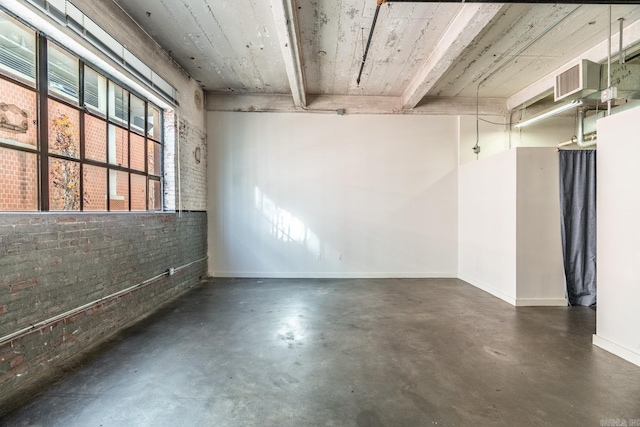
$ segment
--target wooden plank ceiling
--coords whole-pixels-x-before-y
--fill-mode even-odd
[[[591,51],[606,40],[609,29],[609,6],[601,5],[426,3],[388,3],[382,5],[360,86],[355,83],[376,5],[376,0],[117,0],[118,4],[170,54],[213,97],[235,95],[289,95],[292,109],[320,100],[330,107],[334,98],[353,106],[386,103],[386,108],[410,110],[441,99],[469,104],[478,95],[484,100],[500,100],[505,105],[549,88],[537,82]],[[618,33],[618,18],[624,18],[624,25],[629,31],[627,53],[632,53],[640,38],[640,5],[614,5],[612,9],[613,33]],[[289,106],[285,96],[273,97],[275,105]],[[614,54],[617,50],[617,35],[614,41]]]

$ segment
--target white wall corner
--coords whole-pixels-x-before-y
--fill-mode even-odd
[[[640,353],[635,352],[598,335],[594,333],[592,343],[596,346],[609,352],[623,359],[640,367]]]

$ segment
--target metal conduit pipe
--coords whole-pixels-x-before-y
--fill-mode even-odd
[[[602,5],[619,4],[626,5],[630,4],[630,1],[620,0],[581,0],[578,2],[575,0],[507,0],[503,1],[487,0],[385,0],[385,2],[392,3],[500,3],[507,4],[530,3],[564,4],[598,4]]]
[[[588,135],[585,135],[584,130],[584,122],[586,111],[586,109],[580,108],[578,110],[578,115],[577,134],[569,140],[558,144],[558,147],[562,147],[567,146],[574,144],[578,145],[581,148],[587,148],[595,146],[597,143],[597,135],[595,131]]]
[[[579,147],[584,148],[595,146],[597,143],[597,137],[595,133],[594,133],[589,141],[585,141],[584,126],[584,122],[586,109],[580,108],[578,110],[578,121],[577,138],[576,143]]]
[[[374,32],[380,10],[380,6],[389,0],[377,0],[377,3],[375,12],[369,35],[363,55],[359,72],[357,79],[357,85],[359,86],[361,78],[366,61],[368,53]]]
[[[0,337],[0,346],[8,342],[21,337],[31,332],[47,326],[61,320],[72,316],[95,306],[101,303],[112,300],[126,294],[130,293],[135,290],[145,287],[165,276],[171,276],[180,271],[189,267],[194,264],[207,260],[207,256],[184,265],[168,270],[140,283],[98,299],[58,315],[36,323],[16,331],[6,336]]]

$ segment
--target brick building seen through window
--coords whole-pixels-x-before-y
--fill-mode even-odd
[[[56,211],[134,211],[157,210],[162,209],[161,176],[162,145],[161,140],[161,110],[109,79],[51,41],[39,40],[47,47],[38,49],[38,37],[35,32],[4,14],[0,14],[0,211],[33,211],[38,209]],[[46,124],[45,132],[38,125]],[[47,81],[38,85],[38,79]]]

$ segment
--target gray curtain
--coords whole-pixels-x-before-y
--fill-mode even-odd
[[[590,306],[596,304],[596,150],[564,150],[559,152],[561,227],[564,263],[568,300],[571,305]]]

